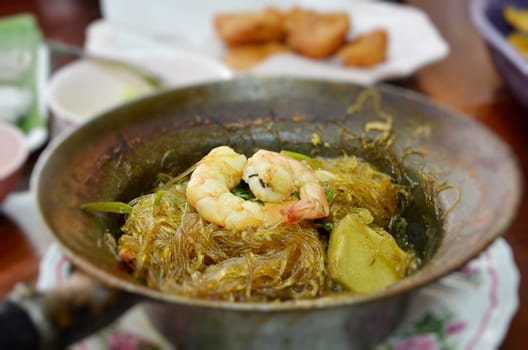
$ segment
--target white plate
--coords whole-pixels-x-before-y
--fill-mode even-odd
[[[413,298],[407,315],[394,335],[377,349],[382,350],[457,349],[472,350],[493,350],[499,347],[508,329],[510,322],[518,307],[519,273],[515,265],[510,247],[501,237],[487,250],[460,270],[419,291]],[[99,334],[94,335],[74,347],[78,349],[120,348],[113,347],[116,343],[123,344],[146,345],[164,349],[170,348],[167,342],[154,328],[146,316],[141,306],[137,306]],[[50,246],[42,260],[37,288],[44,290],[60,285],[67,279],[71,271],[71,265],[55,242]]]
[[[321,78],[368,84],[383,80],[406,77],[421,67],[445,58],[449,51],[448,45],[422,10],[406,5],[374,1],[333,0],[329,1],[299,0],[269,0],[247,1],[237,0],[226,2],[207,0],[185,3],[185,12],[180,1],[152,0],[147,12],[140,0],[103,1],[104,20],[94,23],[87,31],[87,47],[95,51],[121,50],[143,48],[154,48],[191,50],[205,54],[221,61],[225,50],[214,31],[213,24],[214,15],[221,12],[258,10],[268,6],[274,6],[285,9],[296,5],[323,11],[337,10],[348,12],[352,23],[352,28],[349,34],[351,38],[376,28],[383,28],[387,30],[389,38],[388,61],[371,68],[347,68],[331,60],[321,61],[310,60],[296,55],[277,55],[254,67],[250,72],[258,74]]]

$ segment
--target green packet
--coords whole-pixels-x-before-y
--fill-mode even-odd
[[[36,20],[33,15],[25,13],[7,17],[0,17],[0,120],[6,121],[16,124],[30,137],[36,132],[41,135],[36,135],[37,138],[42,138],[46,128],[46,112],[43,93],[43,84],[47,78],[48,66],[48,54],[42,39],[42,35]]]

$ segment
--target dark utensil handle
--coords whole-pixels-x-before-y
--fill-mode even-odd
[[[131,306],[137,302],[139,298],[132,294],[116,289],[106,287],[79,273],[75,273],[68,283],[58,289],[43,293],[31,292],[26,292],[0,304],[0,349],[61,349],[95,332],[109,324]]]
[[[30,316],[26,312],[24,308],[13,302],[8,301],[0,303],[0,349],[37,349],[39,344],[39,336],[38,331],[33,323]]]

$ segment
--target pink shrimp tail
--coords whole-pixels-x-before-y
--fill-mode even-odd
[[[296,223],[302,220],[303,218],[301,217],[299,212],[294,210],[293,207],[290,207],[285,209],[281,210],[281,214],[283,215],[285,223],[290,224]]]
[[[305,219],[315,219],[325,217],[329,215],[329,207],[327,203],[320,203],[316,201],[300,200],[292,205],[280,211],[283,216],[285,223],[290,224],[296,223],[301,221]]]

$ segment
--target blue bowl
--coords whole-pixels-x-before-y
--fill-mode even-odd
[[[497,70],[512,93],[527,109],[528,107],[528,60],[519,53],[508,43],[506,36],[514,29],[504,20],[503,13],[504,6],[511,5],[521,8],[528,8],[528,2],[525,0],[472,0],[470,7],[470,12],[472,21],[484,39],[488,47],[492,59]]]

